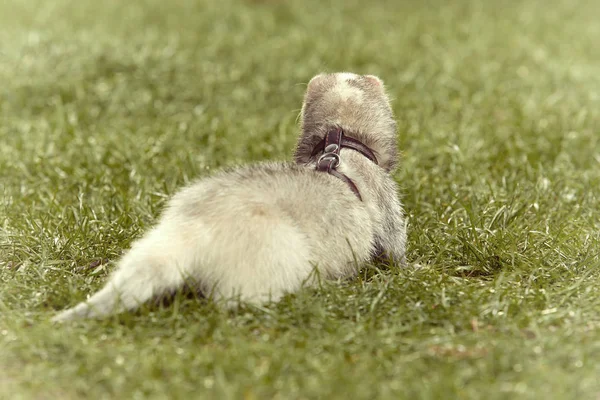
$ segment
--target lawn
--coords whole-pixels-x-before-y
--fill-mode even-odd
[[[600,399],[600,3],[594,0],[406,1],[160,0],[130,1],[7,0],[0,2],[0,399],[144,398],[261,399]],[[121,253],[155,221],[168,198],[181,186],[218,168],[242,163],[290,158],[298,130],[297,119],[306,83],[315,73],[342,70],[379,75],[387,84],[398,120],[402,164],[396,175],[409,219],[409,267],[370,265],[353,281],[330,283],[286,297],[278,304],[227,312],[206,301],[179,293],[168,306],[153,305],[107,320],[54,325],[48,320],[56,311],[79,302],[102,285]]]

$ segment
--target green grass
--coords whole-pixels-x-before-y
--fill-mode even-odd
[[[600,4],[594,0],[458,1],[331,1],[224,0],[72,1],[10,0],[0,2],[0,398],[162,398],[447,399],[599,399],[600,388]],[[178,295],[170,307],[151,307],[107,320],[52,326],[48,317],[99,289],[121,253],[154,222],[169,196],[182,184],[222,166],[268,159],[289,159],[297,135],[296,121],[306,83],[315,73],[341,70],[377,74],[384,79],[394,99],[403,163],[395,177],[401,186],[410,224],[409,268],[372,266],[354,280],[298,293],[262,310],[219,311],[213,304]]]

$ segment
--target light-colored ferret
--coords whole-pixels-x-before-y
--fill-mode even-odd
[[[319,74],[309,82],[302,109],[302,130],[295,153],[295,163],[264,163],[221,172],[195,182],[174,195],[156,226],[134,244],[121,260],[105,287],[84,302],[57,315],[54,321],[99,317],[134,309],[151,298],[171,292],[190,284],[195,285],[206,295],[229,306],[241,301],[257,304],[277,300],[286,293],[293,292],[320,279],[340,279],[355,276],[360,266],[382,251],[390,258],[401,264],[405,263],[406,225],[395,182],[390,175],[398,161],[395,119],[381,80],[371,75],[362,76],[349,73]],[[316,170],[316,165],[323,160],[313,151],[332,129],[341,129],[345,136],[360,142],[376,156],[376,163],[352,148],[342,147],[331,164],[351,182]]]

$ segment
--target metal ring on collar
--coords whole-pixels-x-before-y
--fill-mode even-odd
[[[325,153],[321,155],[317,161],[317,164],[320,164],[321,161],[324,161],[335,160],[335,164],[330,168],[336,168],[340,165],[341,161],[340,157],[338,154],[334,153]]]

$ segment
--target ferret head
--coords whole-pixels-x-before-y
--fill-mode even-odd
[[[301,113],[302,131],[294,156],[297,163],[306,163],[310,161],[310,156],[313,149],[323,138],[329,129],[336,127],[341,127],[347,135],[360,141],[374,151],[381,167],[388,171],[393,170],[396,166],[398,159],[396,131],[396,124],[391,107],[382,82],[378,77],[371,75],[358,75],[350,73],[335,73],[331,74],[320,74],[310,80],[305,96]]]

